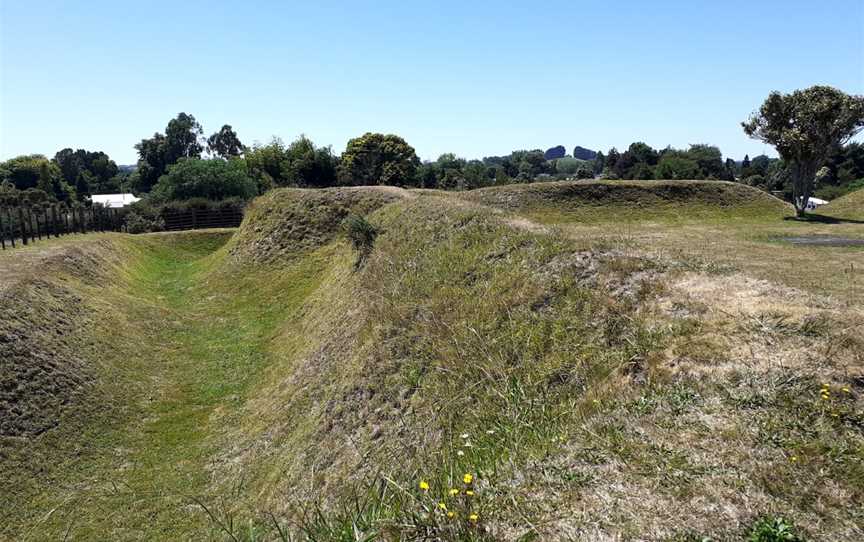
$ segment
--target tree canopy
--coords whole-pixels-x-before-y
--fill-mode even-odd
[[[244,146],[231,126],[225,123],[221,129],[210,136],[207,141],[208,152],[212,155],[227,159],[241,156],[244,151]]]
[[[165,130],[165,134],[157,133],[148,139],[144,139],[135,146],[139,154],[138,166],[135,179],[135,188],[141,192],[149,192],[158,179],[166,172],[168,167],[182,158],[199,158],[203,150],[203,146],[199,140],[203,134],[203,130],[201,126],[192,115],[181,112],[176,118],[170,120]]]
[[[772,145],[788,165],[792,180],[793,200],[798,216],[804,215],[809,198],[813,192],[816,173],[837,150],[864,127],[864,97],[849,95],[830,86],[814,86],[787,94],[772,92],[759,109],[741,125],[748,136]]]
[[[391,134],[371,133],[349,140],[339,167],[339,179],[343,184],[356,185],[385,185],[404,186],[413,182],[416,170],[420,162],[413,148],[401,137]]]
[[[232,198],[250,199],[259,193],[256,183],[248,174],[245,162],[241,159],[224,160],[185,158],[168,167],[167,173],[160,177],[152,192],[152,198],[156,201],[164,201],[187,200],[193,198],[204,198],[212,200],[220,200]]]

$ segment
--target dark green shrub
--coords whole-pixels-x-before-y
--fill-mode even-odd
[[[797,534],[797,530],[792,523],[783,518],[776,517],[765,517],[756,522],[750,532],[747,538],[747,542],[804,542],[804,538]]]
[[[164,230],[165,223],[161,216],[150,216],[139,214],[134,211],[130,211],[126,216],[126,222],[127,232],[134,234],[155,232]]]

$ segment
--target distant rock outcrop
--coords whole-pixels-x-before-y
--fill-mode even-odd
[[[544,155],[546,160],[554,160],[562,158],[566,155],[566,148],[561,145],[550,148],[545,151]]]
[[[597,154],[595,151],[579,146],[575,146],[573,153],[573,157],[578,159],[585,160],[594,160]]]

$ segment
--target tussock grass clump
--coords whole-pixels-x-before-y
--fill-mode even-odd
[[[358,255],[355,267],[359,267],[372,250],[375,240],[379,233],[377,228],[370,223],[362,216],[351,214],[344,220],[344,226],[347,236]]]

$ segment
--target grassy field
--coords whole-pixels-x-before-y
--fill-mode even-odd
[[[864,536],[864,338],[864,247],[793,245],[789,237],[864,238],[864,227],[847,207],[810,222],[795,221],[784,203],[737,184],[684,182],[552,183],[487,189],[460,195],[390,189],[276,190],[256,201],[240,230],[138,236],[94,235],[0,257],[0,351],[15,362],[0,373],[3,391],[29,374],[29,386],[0,394],[5,423],[0,441],[0,476],[5,500],[0,539],[414,540],[777,540],[784,531],[806,540],[855,540]],[[349,214],[363,215],[379,232],[372,251],[361,261],[341,231]]]

